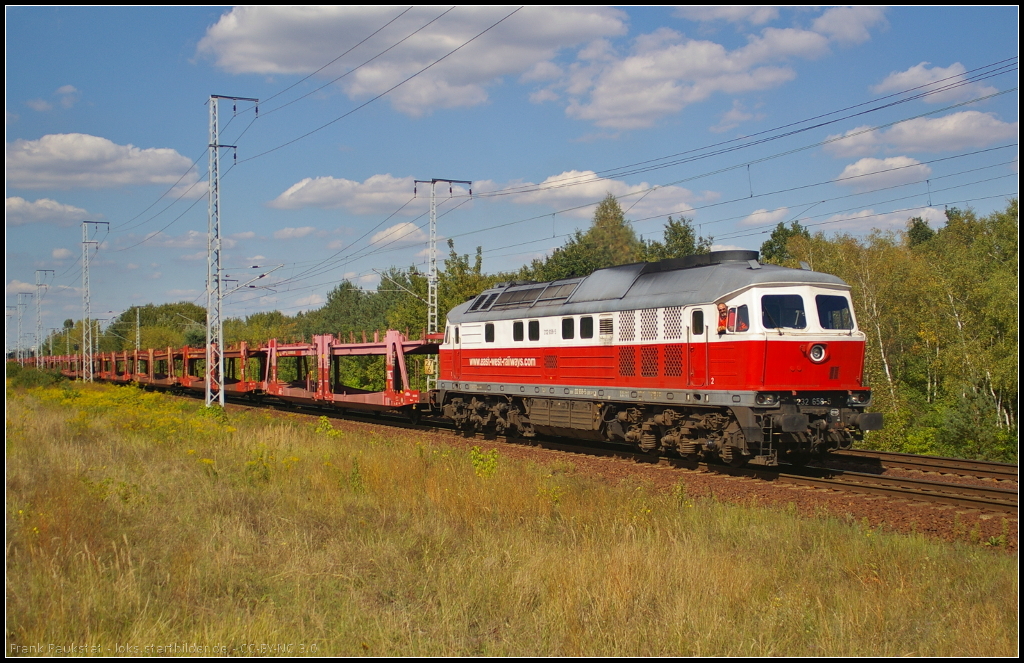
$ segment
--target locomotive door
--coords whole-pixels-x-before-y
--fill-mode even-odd
[[[704,386],[707,379],[707,366],[708,350],[707,346],[709,335],[707,323],[711,318],[699,306],[686,310],[685,314],[687,323],[688,375],[688,385],[694,387]]]
[[[457,380],[461,379],[461,348],[460,329],[457,325],[452,328],[454,332],[453,345],[452,375],[454,379]]]

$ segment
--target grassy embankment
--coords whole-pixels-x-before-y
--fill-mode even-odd
[[[126,388],[69,386],[7,392],[7,653],[13,646],[83,644],[108,649],[185,643],[236,648],[244,644],[314,645],[319,654],[452,655],[1014,655],[1017,651],[1017,577],[1015,557],[986,549],[868,530],[859,525],[689,498],[683,488],[665,495],[636,484],[611,486],[560,467],[514,463],[491,452],[454,450],[401,430],[388,434],[340,432],[329,424],[257,414],[207,415],[200,404]]]

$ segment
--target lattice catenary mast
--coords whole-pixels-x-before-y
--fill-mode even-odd
[[[437,291],[438,283],[436,238],[437,234],[436,203],[436,186],[438,182],[448,183],[450,195],[452,184],[465,184],[469,189],[469,195],[472,196],[472,182],[439,178],[428,180],[414,180],[414,186],[420,183],[431,183],[429,238],[428,298],[427,327],[427,334],[435,334],[438,330],[438,295]],[[438,365],[434,364],[434,375],[428,377],[428,387],[431,377],[436,384]]]
[[[93,244],[98,245],[97,241],[88,240],[88,230],[90,225],[105,225],[109,227],[109,222],[83,221],[82,226],[83,238],[82,242],[83,254],[82,258],[83,266],[83,321],[82,344],[82,369],[81,373],[83,381],[92,382],[94,377],[93,366],[93,327],[91,317],[90,286],[89,275],[89,246]]]
[[[210,407],[216,400],[222,408],[225,403],[224,384],[223,329],[222,306],[224,277],[222,268],[221,253],[219,169],[219,149],[226,147],[234,149],[234,145],[223,145],[219,143],[218,100],[223,99],[258,103],[258,99],[215,95],[210,96],[209,190],[208,261],[207,295],[205,403]]]
[[[42,295],[48,286],[40,281],[40,274],[48,274],[54,275],[55,270],[35,270],[36,282],[36,291],[35,295],[36,305],[36,321],[35,344],[35,356],[38,358],[42,353],[41,347],[42,341],[41,305]]]

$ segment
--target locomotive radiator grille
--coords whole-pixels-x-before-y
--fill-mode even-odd
[[[674,307],[668,307],[664,309],[664,335],[666,339],[682,339],[682,307],[676,306]]]
[[[682,366],[683,346],[679,345],[667,345],[665,349],[664,366],[665,376],[672,377],[678,377],[682,376]]]
[[[644,341],[656,340],[658,335],[658,309],[643,309],[641,312],[641,340]]]
[[[635,311],[620,311],[619,316],[619,341],[633,341],[635,337]]]
[[[631,377],[635,375],[635,366],[636,360],[635,353],[635,349],[631,347],[619,347],[619,375],[623,377]]]
[[[658,346],[645,346],[641,348],[641,375],[644,377],[656,377],[658,374]]]

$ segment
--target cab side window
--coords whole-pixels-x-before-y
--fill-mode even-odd
[[[517,321],[513,323],[513,341],[520,342],[524,340],[524,325],[522,321]]]
[[[580,338],[586,339],[593,338],[594,334],[594,328],[593,317],[589,316],[580,318]]]
[[[699,309],[692,312],[691,326],[692,334],[695,335],[703,335],[704,331],[704,311]]]
[[[562,339],[573,339],[574,337],[575,322],[574,318],[562,318]]]
[[[528,337],[530,341],[540,341],[540,325],[539,320],[531,320],[528,324]]]

